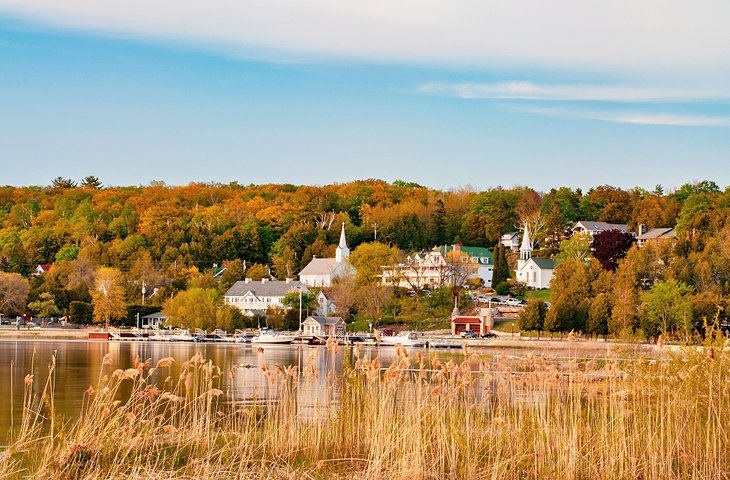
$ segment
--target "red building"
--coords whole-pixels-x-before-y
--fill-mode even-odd
[[[461,315],[455,307],[451,320],[451,333],[454,335],[459,335],[462,331],[469,330],[473,331],[478,335],[482,336],[490,332],[494,324],[494,309],[486,308],[481,308],[479,314],[480,315]]]

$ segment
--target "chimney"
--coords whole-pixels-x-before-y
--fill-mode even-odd
[[[266,283],[269,280],[266,278],[262,278],[261,281],[262,284]]]
[[[245,284],[249,284],[251,282],[251,278],[245,278]]]
[[[288,278],[288,276],[285,280],[286,284],[290,284],[293,280],[292,278]]]
[[[643,235],[643,234],[647,233],[648,229],[646,225],[642,223],[643,224],[640,224],[638,228],[638,232],[639,236]]]
[[[317,256],[313,254],[312,257],[314,259],[318,258],[317,257]]]

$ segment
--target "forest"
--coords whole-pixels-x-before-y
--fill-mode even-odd
[[[712,181],[690,182],[667,192],[663,187],[625,189],[601,184],[586,191],[560,186],[543,193],[526,186],[478,190],[468,186],[441,191],[405,181],[388,182],[372,179],[320,186],[280,184],[255,185],[206,183],[172,186],[156,181],[144,186],[105,186],[91,175],[79,182],[59,177],[46,186],[0,187],[0,313],[7,315],[31,312],[38,316],[68,315],[74,321],[127,319],[143,305],[158,308],[181,293],[195,289],[209,292],[209,303],[219,309],[222,290],[244,276],[294,277],[313,256],[333,257],[342,221],[353,256],[360,246],[381,245],[401,254],[453,243],[494,248],[502,233],[529,228],[537,257],[555,257],[559,262],[552,288],[552,306],[548,312],[538,305],[530,306],[522,328],[556,332],[573,330],[604,334],[641,330],[646,336],[695,328],[699,320],[724,318],[730,287],[730,189],[723,190]],[[632,232],[639,227],[675,227],[678,239],[638,248],[631,244],[611,262],[597,261],[591,244],[581,245],[565,233],[578,219],[627,224]],[[97,297],[101,281],[116,293],[117,303],[101,307]],[[449,311],[432,300],[430,307],[417,305],[421,315],[441,315]],[[347,313],[369,315],[364,307],[353,301]],[[359,279],[354,288],[372,288],[373,279]],[[39,264],[54,266],[42,275],[34,275]],[[212,275],[225,265],[226,269],[219,284]],[[233,314],[218,313],[222,323]]]

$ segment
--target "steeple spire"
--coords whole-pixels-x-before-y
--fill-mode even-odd
[[[342,222],[341,234],[339,244],[336,250],[336,262],[340,263],[345,260],[349,257],[349,249],[347,246],[345,231],[345,224],[346,223]]]
[[[532,254],[533,248],[532,243],[529,236],[529,227],[525,224],[523,237],[520,249],[520,259],[525,261],[530,259]]]

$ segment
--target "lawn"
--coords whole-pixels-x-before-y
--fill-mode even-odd
[[[547,289],[548,290],[535,290],[527,291],[525,298],[526,300],[535,299],[539,299],[547,302],[551,302],[551,290]]]

